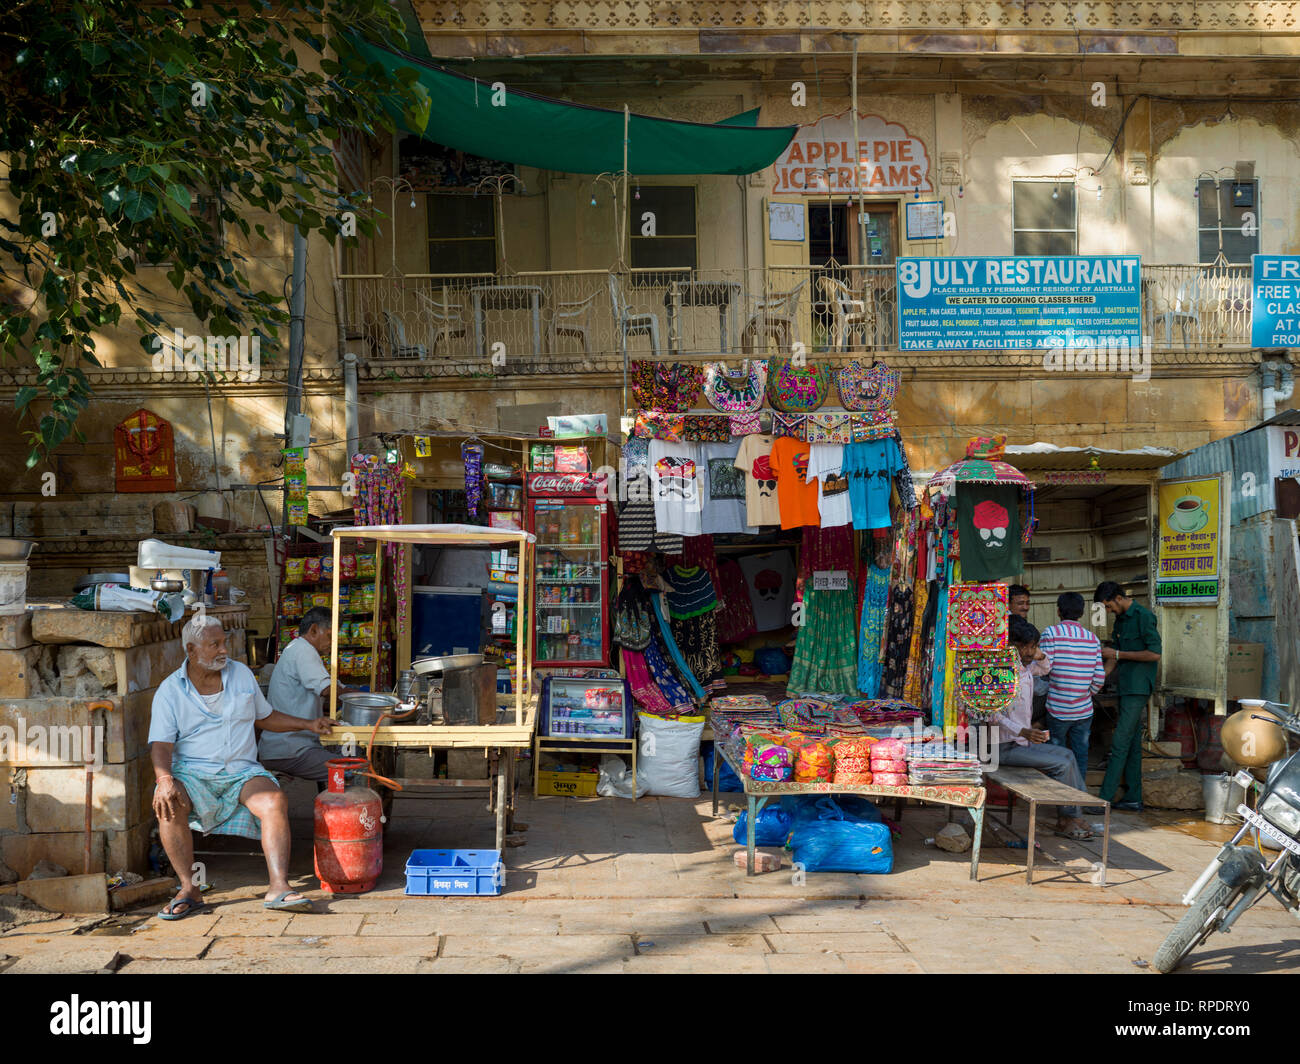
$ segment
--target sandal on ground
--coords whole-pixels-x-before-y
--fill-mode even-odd
[[[1091,830],[1080,826],[1074,826],[1067,828],[1062,828],[1058,827],[1055,831],[1055,836],[1066,838],[1075,841],[1086,841],[1095,837]]]
[[[264,901],[264,909],[289,912],[314,912],[314,906],[311,900],[294,890],[289,890],[280,893],[274,897]],[[286,901],[289,897],[295,894],[299,895],[297,901]]]
[[[210,907],[200,899],[196,899],[186,896],[177,896],[172,899],[158,915],[159,919],[171,921],[184,919],[198,912],[210,911]],[[177,912],[177,906],[184,906],[183,911]]]

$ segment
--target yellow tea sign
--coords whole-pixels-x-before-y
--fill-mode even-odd
[[[1220,479],[1215,478],[1164,481],[1159,485],[1159,541],[1156,593],[1157,601],[1170,604],[1215,602],[1218,598],[1220,582],[1219,563]]]

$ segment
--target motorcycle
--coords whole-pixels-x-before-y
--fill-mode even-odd
[[[1172,971],[1198,946],[1215,932],[1229,933],[1236,921],[1268,893],[1300,919],[1300,751],[1288,755],[1285,735],[1300,736],[1300,715],[1285,712],[1279,703],[1258,703],[1271,707],[1267,716],[1244,709],[1225,722],[1223,745],[1231,758],[1241,764],[1269,767],[1262,783],[1246,768],[1238,772],[1233,780],[1249,793],[1252,787],[1260,793],[1254,810],[1243,803],[1236,809],[1243,822],[1240,830],[1226,843],[1181,900],[1189,907],[1154,955],[1153,967],[1164,974]],[[1261,842],[1267,840],[1279,853],[1270,863],[1259,845],[1239,845],[1249,831]],[[1248,736],[1244,749],[1231,749],[1227,736],[1230,723],[1235,723],[1235,733]],[[1271,729],[1262,729],[1252,721],[1264,721]],[[1267,733],[1280,728],[1272,740]]]

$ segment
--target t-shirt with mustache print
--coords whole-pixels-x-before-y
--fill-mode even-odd
[[[780,524],[780,512],[777,494],[777,480],[772,468],[770,454],[775,437],[763,434],[752,434],[744,437],[740,444],[735,460],[735,466],[745,474],[745,489],[746,521],[751,526],[771,526]]]
[[[657,532],[688,536],[700,535],[702,531],[701,518],[702,509],[700,468],[703,461],[700,445],[695,443],[679,443],[655,439],[650,441],[648,461]]]

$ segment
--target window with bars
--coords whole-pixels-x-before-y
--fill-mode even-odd
[[[1197,186],[1198,216],[1198,261],[1203,264],[1214,262],[1221,251],[1229,263],[1249,265],[1252,255],[1260,252],[1259,229],[1259,180],[1217,182],[1211,179],[1201,179]]]
[[[471,273],[495,273],[497,268],[497,245],[495,199],[492,195],[478,196],[450,193],[431,193],[426,195],[426,205],[429,273],[447,275]]]
[[[1014,181],[1012,212],[1014,254],[1019,255],[1077,255],[1078,242],[1077,234],[1076,189],[1072,179],[1065,181]]]
[[[640,188],[640,199],[631,199],[629,205],[630,245],[630,264],[634,269],[641,268],[653,269],[696,268],[698,264],[695,187],[657,186]],[[641,235],[647,223],[646,214],[653,215],[654,236]]]

